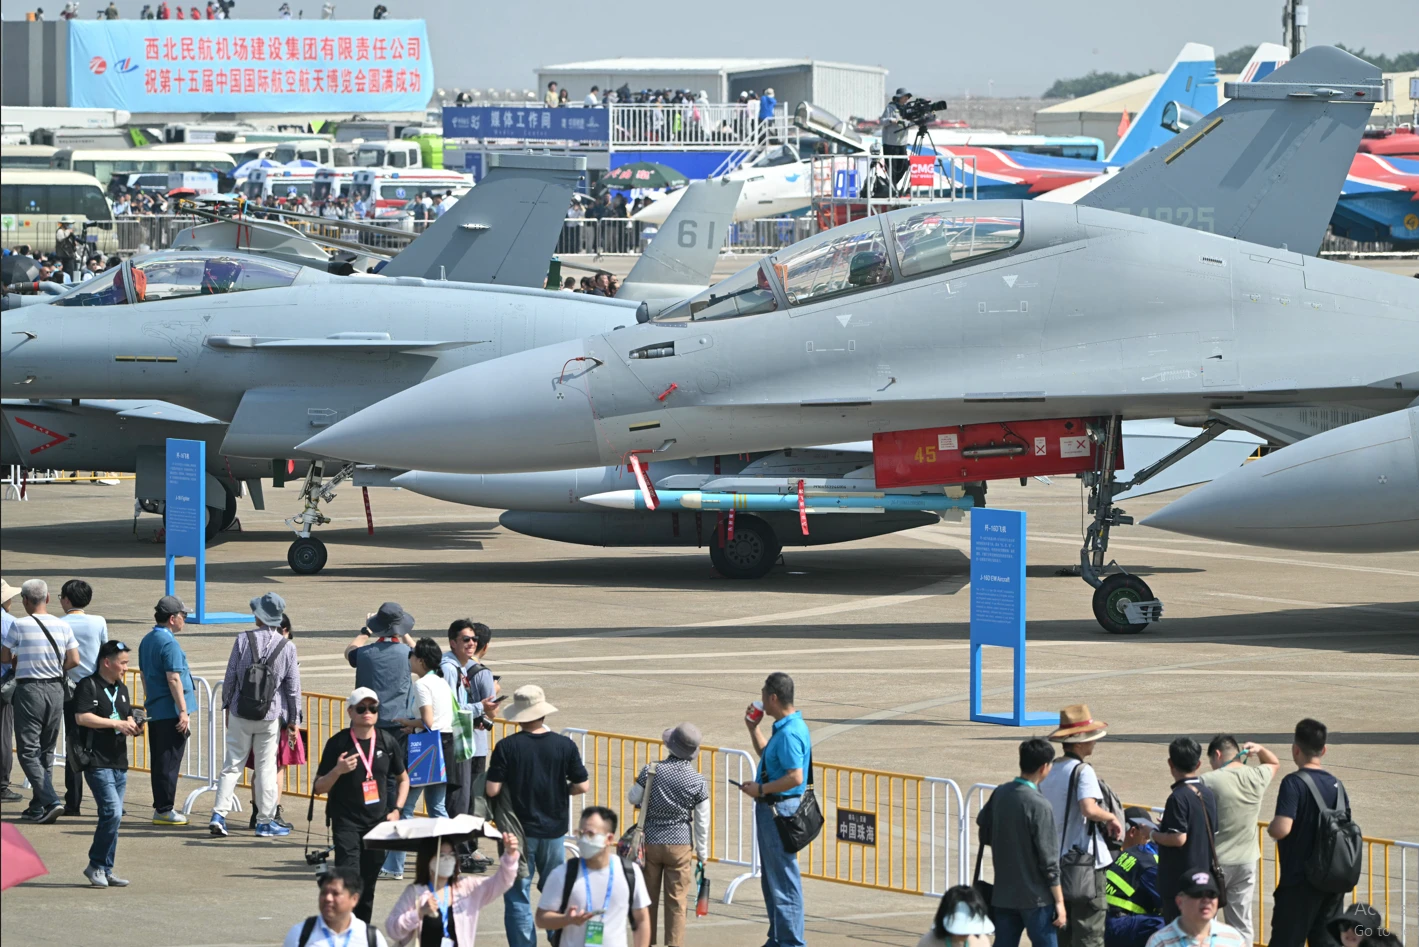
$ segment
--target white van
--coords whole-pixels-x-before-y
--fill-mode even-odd
[[[93,249],[106,254],[117,252],[118,246],[112,210],[97,179],[91,176],[70,171],[14,168],[6,170],[0,182],[0,229],[3,233],[3,246],[11,248],[27,244],[36,252],[52,252],[55,248],[55,231],[64,217],[74,219],[76,232],[85,234],[84,221],[88,222],[87,235],[95,238]]]

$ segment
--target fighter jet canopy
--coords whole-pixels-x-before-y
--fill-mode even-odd
[[[656,317],[655,322],[670,323],[731,318],[816,303],[850,293],[939,272],[962,263],[1018,248],[1024,233],[1020,201],[967,202],[960,201],[908,207],[837,227],[786,248],[765,261],[747,268]]]
[[[216,295],[242,291],[289,286],[301,275],[303,267],[269,258],[225,253],[176,251],[157,253],[126,262],[93,279],[80,284],[76,289],[56,299],[52,306],[99,306],[133,304],[197,295]]]

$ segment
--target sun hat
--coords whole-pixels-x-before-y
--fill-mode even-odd
[[[692,758],[699,750],[702,740],[701,732],[694,724],[686,722],[665,730],[662,736],[663,742],[672,755],[684,759]]]
[[[8,602],[16,596],[20,594],[18,589],[11,586],[4,580],[0,578],[0,602]]]
[[[411,632],[414,626],[414,617],[407,613],[398,602],[385,602],[379,608],[375,615],[368,620],[366,627],[371,634],[382,637],[398,637]]]
[[[988,917],[974,913],[969,905],[958,901],[952,914],[948,917],[943,919],[943,928],[948,935],[959,936],[992,934],[996,932],[993,923]]]
[[[256,620],[265,627],[274,628],[279,626],[286,607],[284,599],[275,592],[268,592],[250,600],[250,606]]]
[[[1061,710],[1059,728],[1049,735],[1048,740],[1065,743],[1079,743],[1096,741],[1107,734],[1107,723],[1093,719],[1087,704],[1069,705]]]
[[[504,715],[504,719],[511,723],[523,723],[538,720],[558,711],[556,707],[547,702],[543,689],[535,685],[525,685],[514,692],[512,710]]]

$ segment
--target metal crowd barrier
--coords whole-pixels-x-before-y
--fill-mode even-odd
[[[123,215],[114,218],[116,242],[120,253],[134,253],[142,246],[155,250],[169,247],[177,234],[184,229],[204,222],[204,218],[191,215],[170,215]]]
[[[1366,837],[1365,865],[1360,882],[1351,893],[1352,902],[1369,903],[1381,912],[1387,927],[1405,940],[1412,924],[1419,932],[1419,842]],[[1269,822],[1258,822],[1258,843],[1265,853],[1270,841],[1270,858],[1263,856],[1258,864],[1254,918],[1257,947],[1265,947],[1269,937],[1267,917],[1268,899],[1279,875],[1279,850],[1266,834]],[[977,814],[987,792],[996,788],[995,784],[977,783],[968,788],[966,796],[966,818],[963,822],[961,848],[963,855],[969,855],[971,829],[974,824],[973,808]],[[1161,814],[1162,807],[1148,806],[1155,815]],[[991,860],[988,854],[984,863],[989,864]],[[1410,868],[1411,858],[1417,866]],[[1271,867],[1268,883],[1268,862]]]
[[[641,233],[645,223],[624,218],[567,218],[555,250],[556,254],[589,254],[598,255],[639,253],[641,249]]]

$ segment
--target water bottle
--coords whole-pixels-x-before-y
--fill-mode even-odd
[[[695,912],[697,917],[707,916],[709,912],[710,888],[710,883],[704,872],[704,866],[701,861],[697,867],[696,873],[698,877],[698,892]]]

